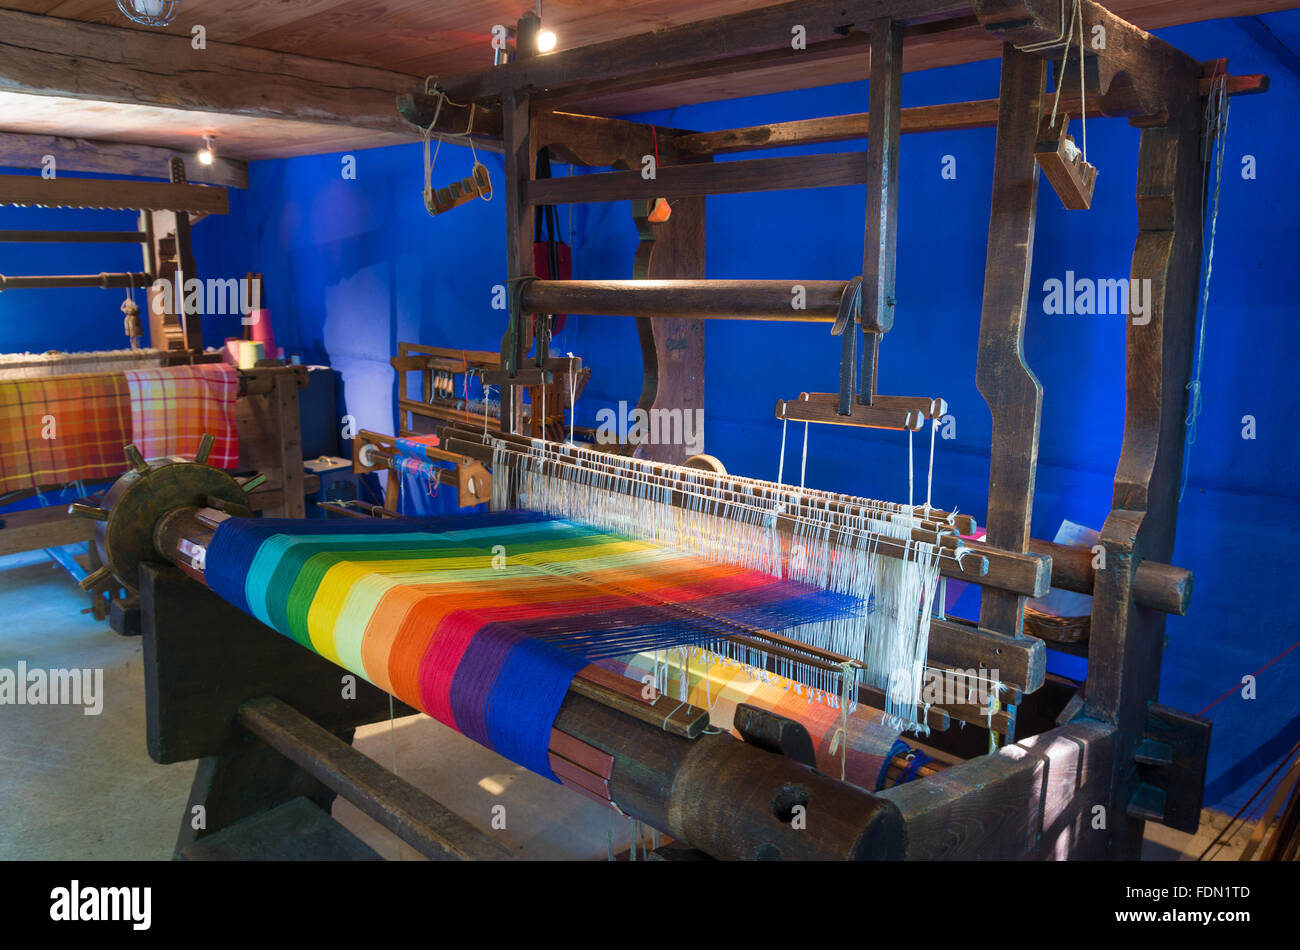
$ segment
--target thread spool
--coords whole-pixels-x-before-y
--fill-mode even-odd
[[[253,369],[261,359],[265,359],[266,350],[262,341],[254,340],[240,340],[238,348],[238,368],[243,369]]]
[[[248,339],[263,343],[265,355],[276,356],[278,352],[274,340],[272,321],[268,309],[263,308],[250,311],[248,318]]]

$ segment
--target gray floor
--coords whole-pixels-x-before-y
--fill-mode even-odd
[[[120,637],[87,613],[88,601],[66,572],[40,551],[0,557],[0,668],[15,669],[21,659],[31,668],[101,668],[104,676],[104,708],[99,716],[86,716],[80,706],[0,705],[0,859],[118,859],[163,860],[170,857],[194,772],[193,763],[157,766],[146,753],[141,639]],[[495,805],[505,805],[505,828],[498,831],[504,845],[525,859],[601,859],[629,848],[633,825],[615,813],[523,769],[422,715],[370,726],[358,731],[356,747],[410,781],[480,828],[491,830]],[[1144,858],[1186,860],[1198,854],[1226,822],[1226,816],[1208,812],[1196,837],[1149,825]],[[339,801],[334,816],[386,858],[421,861],[421,857],[350,804]],[[1249,826],[1235,833],[1216,859],[1235,859],[1250,832]]]
[[[103,668],[104,707],[100,716],[86,716],[81,706],[0,705],[0,859],[169,859],[194,775],[194,763],[158,766],[146,752],[141,639],[121,637],[83,611],[90,603],[63,569],[40,551],[0,557],[0,668],[15,669],[21,660],[31,668]],[[495,805],[504,805],[505,828],[497,831],[504,845],[525,859],[604,859],[611,846],[616,853],[629,847],[633,827],[626,818],[513,764],[423,715],[359,729],[356,747],[391,769],[396,754],[396,771],[472,823],[491,831]],[[386,858],[422,861],[422,857],[345,801],[337,803],[334,816]]]

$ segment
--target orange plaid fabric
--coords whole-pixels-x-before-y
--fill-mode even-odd
[[[123,445],[130,440],[131,419],[127,385],[122,374],[84,374],[0,382],[0,491],[46,488],[75,481],[115,478],[128,468],[123,455]]]
[[[203,435],[210,432],[216,440],[207,464],[231,470],[237,466],[239,454],[234,410],[238,388],[238,377],[235,369],[224,362],[129,371],[124,374],[129,390],[132,440],[146,459],[177,455],[193,460]]]

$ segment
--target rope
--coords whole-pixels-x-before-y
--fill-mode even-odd
[[[460,133],[444,132],[444,137],[464,138],[471,152],[474,168],[480,165],[474,145],[472,132],[476,111],[476,103],[463,104],[453,101],[440,89],[431,89],[430,85],[436,77],[428,76],[425,83],[425,94],[435,97],[437,101],[432,121],[423,131],[424,179],[423,196],[427,210],[432,214],[433,191],[432,184],[432,171],[436,163],[442,139],[438,139],[431,157],[429,143],[439,118],[444,103],[462,109],[469,108],[469,115],[466,130]],[[485,202],[491,200],[493,193],[490,187],[487,192],[479,195]]]

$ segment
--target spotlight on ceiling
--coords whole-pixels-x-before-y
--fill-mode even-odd
[[[541,0],[537,0],[536,7],[536,16],[539,22],[539,28],[536,38],[536,42],[537,50],[541,53],[548,53],[554,50],[557,44],[557,36],[553,31],[540,27],[542,20],[542,4]]]
[[[150,26],[166,26],[174,20],[180,9],[180,0],[116,0],[117,8],[131,21]]]
[[[215,158],[215,148],[212,141],[214,136],[206,133],[203,137],[204,146],[197,153],[198,161],[205,166],[212,165]]]

